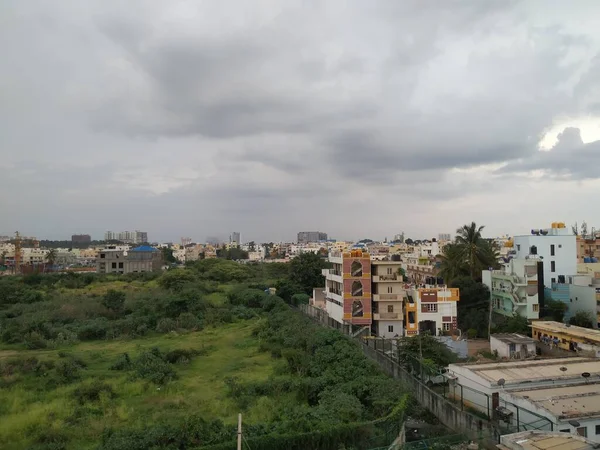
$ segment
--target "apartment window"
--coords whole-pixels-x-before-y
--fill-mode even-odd
[[[555,261],[551,261],[551,272],[555,272],[556,270],[555,265]]]
[[[596,425],[595,428],[595,433],[596,435],[600,435],[600,425]]]
[[[415,324],[415,313],[413,312],[408,312],[408,320],[409,324]]]
[[[393,325],[388,325],[388,332],[392,333],[394,330]]]
[[[442,326],[443,331],[449,331],[451,326],[451,324],[449,323],[443,323]]]
[[[392,286],[388,286],[387,288],[387,292],[390,293],[394,292],[393,291],[393,287]]]
[[[520,251],[521,248],[519,247],[521,247],[520,244],[517,244],[517,251]]]
[[[426,312],[432,312],[436,313],[438,312],[438,308],[436,303],[432,303],[434,304],[427,304],[423,305],[426,307]]]
[[[587,427],[578,427],[576,430],[578,435],[582,436],[583,437],[587,437]]]
[[[115,269],[117,268],[117,266],[116,262],[113,262],[111,265],[112,268]]]
[[[393,305],[388,305],[387,307],[387,311],[390,313],[394,312],[393,309],[394,308]]]
[[[553,243],[550,247],[550,254],[551,256],[555,256],[555,246]]]
[[[570,430],[568,429],[562,429],[558,431],[565,433],[570,433]]]
[[[393,274],[393,269],[391,268],[387,268],[387,274],[389,275]]]
[[[556,278],[551,278],[551,283],[554,284],[556,283]]]
[[[533,312],[539,312],[539,304],[533,304]]]
[[[119,269],[123,269],[124,265],[124,264],[123,262],[119,262]]]
[[[103,253],[101,253],[100,256],[101,259],[105,259],[106,255]]]

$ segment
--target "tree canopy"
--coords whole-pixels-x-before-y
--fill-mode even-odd
[[[441,261],[440,274],[448,285],[453,280],[462,276],[469,276],[474,280],[481,280],[481,271],[490,268],[498,268],[498,250],[493,242],[487,240],[482,237],[482,231],[485,226],[478,226],[474,221],[473,223],[464,225],[456,230],[456,234],[455,241],[445,246],[441,256]]]

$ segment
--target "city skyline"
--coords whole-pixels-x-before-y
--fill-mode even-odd
[[[0,142],[3,152],[0,167],[0,230],[61,240],[79,231],[97,237],[118,223],[122,229],[144,228],[155,241],[178,241],[181,236],[203,237],[241,228],[244,240],[292,241],[299,230],[322,229],[338,239],[384,238],[404,231],[407,237],[435,237],[473,221],[486,226],[485,236],[524,233],[535,223],[586,221],[600,225],[600,212],[593,209],[600,186],[600,76],[600,32],[595,21],[600,8],[598,1],[558,2],[438,1],[313,2],[261,0],[250,4],[229,0],[218,3],[133,1],[123,5],[97,0],[52,3],[6,0],[0,8],[7,25],[2,30]]]

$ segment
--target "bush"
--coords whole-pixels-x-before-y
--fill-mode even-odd
[[[150,351],[142,353],[136,361],[133,366],[137,377],[148,380],[156,384],[164,384],[176,378],[176,374],[171,365],[163,359],[163,357],[158,349],[154,349]]]
[[[178,328],[186,330],[194,331],[202,329],[202,322],[194,314],[190,313],[184,313],[179,315],[177,322]]]
[[[28,349],[42,349],[47,348],[48,345],[45,339],[38,332],[32,331],[34,332],[29,333],[24,336],[24,340],[25,344]]]
[[[471,328],[467,330],[467,337],[470,339],[474,339],[476,338],[478,333],[476,329]]]
[[[125,302],[126,296],[124,292],[113,290],[115,289],[109,289],[103,297],[101,304],[113,312],[120,313],[122,310]]]
[[[128,354],[126,353],[125,353],[121,355],[120,356],[117,360],[109,369],[112,370],[128,370],[132,367],[132,363],[130,358]]]
[[[159,321],[156,328],[157,331],[163,333],[167,333],[173,331],[177,328],[177,324],[175,320],[169,318],[165,318],[160,320]]]
[[[194,349],[176,349],[166,353],[163,358],[168,362],[172,364],[179,363],[186,363],[190,361],[193,357],[198,355],[200,352]]]
[[[55,365],[56,377],[53,379],[59,384],[68,384],[81,378],[80,372],[81,366],[69,359],[67,360],[60,361]]]
[[[81,405],[90,402],[99,401],[102,394],[103,394],[109,398],[117,397],[111,385],[99,381],[95,381],[90,385],[80,386],[73,391],[73,396],[77,402]]]

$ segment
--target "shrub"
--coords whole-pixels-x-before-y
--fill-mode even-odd
[[[120,355],[116,362],[108,369],[113,370],[128,370],[131,368],[132,364],[131,360],[128,354],[124,353],[125,354]]]
[[[55,381],[59,384],[68,384],[81,378],[80,369],[81,367],[76,363],[69,359],[67,360],[60,361],[55,365],[56,376]]]
[[[150,351],[142,353],[136,361],[133,366],[137,377],[148,380],[157,384],[164,384],[176,378],[176,374],[171,365],[163,359],[163,357],[158,349],[154,349]]]
[[[473,339],[476,338],[478,333],[476,329],[471,328],[467,330],[467,336],[469,339]]]
[[[167,333],[173,331],[177,328],[177,324],[175,320],[168,318],[162,318],[158,323],[156,329],[159,332],[163,333]]]
[[[125,293],[121,291],[117,291],[113,289],[109,289],[103,297],[101,304],[108,309],[119,314],[122,310],[125,302],[126,297]]]
[[[190,313],[184,313],[179,315],[177,322],[178,328],[187,330],[194,331],[202,329],[202,324],[200,320],[194,314]]]
[[[47,348],[48,345],[45,339],[37,332],[34,331],[24,336],[24,340],[25,344],[28,349],[42,349]]]
[[[116,396],[113,389],[111,385],[98,381],[94,381],[91,385],[87,385],[81,386],[75,389],[73,393],[73,396],[80,405],[90,402],[99,401],[103,393],[109,398],[113,398]]]
[[[166,353],[163,358],[168,362],[172,364],[179,363],[185,363],[189,362],[192,358],[200,353],[194,349],[176,349]]]

